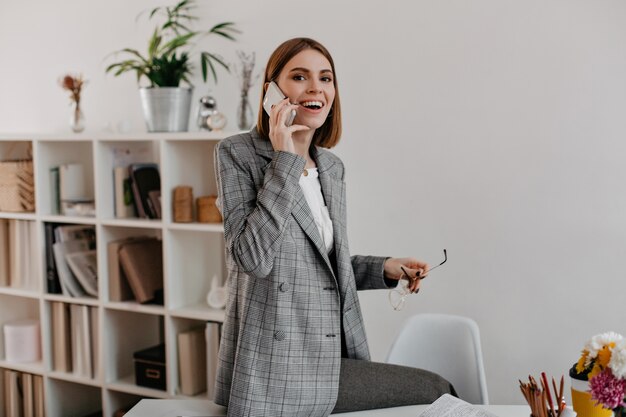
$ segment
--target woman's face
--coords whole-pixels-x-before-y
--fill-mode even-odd
[[[326,57],[316,50],[312,49],[307,49],[302,51],[289,60],[279,75],[277,82],[280,88],[292,104],[298,104],[297,114],[294,123],[307,126],[313,129],[317,129],[323,125],[332,107],[335,95],[335,89],[333,81],[333,74],[330,63]]]

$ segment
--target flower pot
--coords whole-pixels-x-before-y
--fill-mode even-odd
[[[578,417],[612,417],[614,414],[612,410],[604,408],[600,405],[596,405],[596,401],[591,399],[591,395],[589,391],[590,390],[588,381],[571,378],[571,385],[572,403],[574,411],[577,413]]]
[[[140,96],[145,119],[148,132],[183,132],[188,130],[188,126],[192,95],[193,89],[182,87],[149,87],[145,88],[140,88]]]

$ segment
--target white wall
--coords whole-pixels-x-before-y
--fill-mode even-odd
[[[622,0],[524,0],[317,1],[313,2],[216,0],[201,2],[204,25],[233,19],[244,32],[236,46],[219,40],[202,44],[234,61],[236,48],[256,52],[260,67],[280,41],[299,35],[312,36],[328,46],[336,60],[344,111],[345,134],[337,151],[348,168],[349,229],[352,253],[416,256],[435,263],[447,247],[450,262],[430,276],[402,313],[391,310],[384,292],[363,293],[362,300],[374,359],[382,360],[403,318],[418,312],[445,312],[471,316],[480,326],[492,403],[522,403],[516,380],[532,373],[566,374],[587,338],[606,329],[626,333],[624,317],[626,226],[626,163],[626,24],[626,3]],[[105,55],[124,46],[144,49],[152,25],[143,20],[135,23],[137,13],[158,3],[146,0],[0,2],[0,132],[67,131],[68,98],[55,82],[64,71],[83,71],[89,81],[84,93],[84,113],[90,130],[127,119],[135,130],[144,129],[134,77],[104,76]],[[219,86],[213,89],[221,108],[233,123],[238,90],[234,78],[222,75]],[[208,88],[197,82],[197,96]]]

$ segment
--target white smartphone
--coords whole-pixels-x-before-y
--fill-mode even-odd
[[[272,108],[275,105],[286,98],[286,97],[275,82],[270,82],[263,100],[263,105],[264,109],[269,116]],[[286,121],[286,126],[290,126],[292,125],[296,115],[296,111],[294,108]]]

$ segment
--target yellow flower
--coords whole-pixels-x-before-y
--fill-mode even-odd
[[[598,355],[596,360],[596,364],[599,365],[603,370],[607,367],[609,362],[611,358],[611,354],[612,350],[615,346],[615,342],[612,342],[607,345],[603,346],[598,352]]]
[[[579,373],[583,373],[585,370],[585,364],[589,353],[587,350],[583,350],[582,354],[576,365],[576,372]]]
[[[590,380],[595,376],[601,373],[602,371],[602,369],[600,365],[596,362],[593,367],[591,371],[588,376],[588,380]]]

